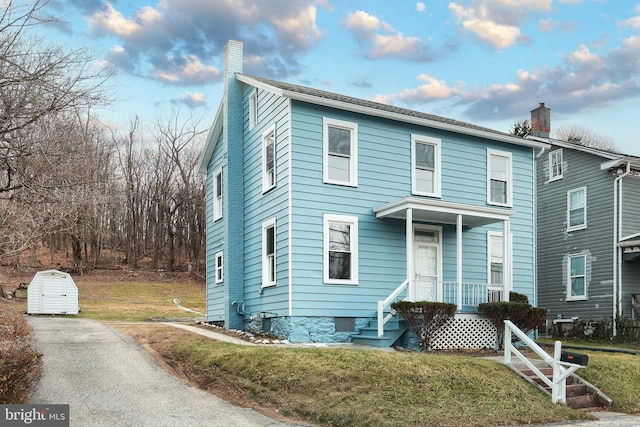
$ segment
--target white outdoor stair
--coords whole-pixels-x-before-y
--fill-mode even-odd
[[[406,322],[398,316],[393,316],[384,326],[384,335],[380,337],[378,335],[378,320],[371,320],[368,326],[361,328],[358,332],[351,335],[352,343],[359,345],[363,345],[381,348],[389,348],[402,336],[407,329]]]
[[[589,411],[601,410],[605,407],[611,406],[612,401],[598,389],[577,375],[573,374],[567,378],[566,391],[566,402],[568,407]],[[545,393],[551,396],[551,388],[530,369],[523,367],[514,367],[514,370]],[[553,367],[540,367],[538,368],[547,378],[552,379],[553,375]]]

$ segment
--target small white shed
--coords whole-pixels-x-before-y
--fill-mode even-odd
[[[27,314],[78,314],[78,289],[72,277],[67,273],[56,270],[38,271],[29,284],[27,291]]]

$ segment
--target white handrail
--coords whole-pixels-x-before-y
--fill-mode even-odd
[[[378,325],[378,336],[380,337],[384,335],[384,325],[393,317],[393,313],[388,314],[385,318],[384,311],[385,307],[392,303],[408,286],[410,281],[409,278],[403,282],[384,300],[378,300],[378,311],[377,315]]]
[[[509,320],[505,320],[504,355],[504,363],[511,366],[511,357],[512,353],[539,377],[543,381],[552,389],[552,402],[566,404],[566,380],[568,376],[583,366],[561,361],[561,341],[556,341],[554,347],[554,357],[552,357]],[[511,339],[512,334],[516,335],[520,340],[542,358],[542,360],[553,368],[553,379],[549,380],[537,367],[512,344]]]

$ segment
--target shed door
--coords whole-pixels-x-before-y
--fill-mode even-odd
[[[42,278],[41,313],[48,314],[63,314],[67,312],[67,281],[65,276],[52,275],[50,276],[47,275]]]

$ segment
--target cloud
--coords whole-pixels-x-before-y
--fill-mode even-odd
[[[431,61],[435,59],[428,45],[419,38],[411,36],[406,36],[401,32],[397,31],[389,24],[381,20],[375,16],[361,10],[358,10],[348,15],[344,21],[344,27],[351,32],[359,44],[365,51],[364,56],[370,59],[392,58],[416,62]]]
[[[170,57],[159,67],[154,70],[154,74],[162,81],[169,84],[204,84],[218,78],[220,73],[215,67],[205,65],[194,55],[187,55],[189,56]]]
[[[530,20],[535,12],[551,11],[552,0],[523,0],[516,2],[512,0],[468,0],[467,6],[454,2],[449,3],[449,9],[452,14],[463,30],[472,34],[480,41],[499,50],[503,50],[517,43],[529,42],[529,38],[523,35],[520,30],[520,24],[524,21]]]
[[[186,91],[180,96],[179,100],[171,100],[174,104],[178,103],[186,105],[188,108],[193,109],[201,107],[208,105],[207,104],[206,98],[204,94],[197,92],[192,94],[190,91]]]
[[[267,2],[258,2],[251,0],[222,0],[212,1],[190,0],[160,0],[152,6],[143,6],[129,13],[117,8],[118,3],[104,3],[99,0],[91,0],[91,6],[82,8],[91,36],[101,38],[115,38],[118,46],[122,47],[128,58],[111,51],[106,56],[122,71],[158,80],[171,85],[206,84],[221,78],[216,66],[221,66],[221,51],[227,40],[232,38],[244,41],[246,55],[255,56],[252,63],[263,68],[246,69],[273,78],[289,76],[301,72],[299,58],[322,40],[325,32],[317,26],[317,4],[330,9],[330,4],[325,0],[271,0]],[[56,0],[56,4],[77,2],[79,0]]]
[[[459,83],[455,86],[449,86],[445,81],[436,79],[432,76],[425,74],[421,74],[416,78],[424,83],[414,89],[406,89],[397,94],[391,95],[378,95],[373,99],[377,102],[388,104],[392,104],[399,102],[409,105],[413,105],[442,99],[451,98],[460,95],[464,93],[462,89],[463,84]]]
[[[426,11],[426,7],[424,3],[422,2],[417,2],[416,5],[416,11],[424,13]]]
[[[640,80],[637,76],[637,71],[640,67],[640,36],[632,36],[623,40],[621,44],[603,55],[595,52],[586,45],[580,45],[566,55],[558,66],[552,67],[546,66],[528,70],[522,69],[518,70],[513,80],[508,82],[468,88],[461,82],[452,85],[436,77],[424,74],[417,77],[422,83],[414,88],[405,89],[395,94],[377,95],[375,99],[380,102],[392,104],[403,104],[414,107],[445,99],[455,106],[463,108],[465,116],[472,120],[502,120],[510,118],[521,118],[523,113],[528,111],[539,102],[544,102],[556,111],[563,113],[573,113],[603,106],[640,95]]]

